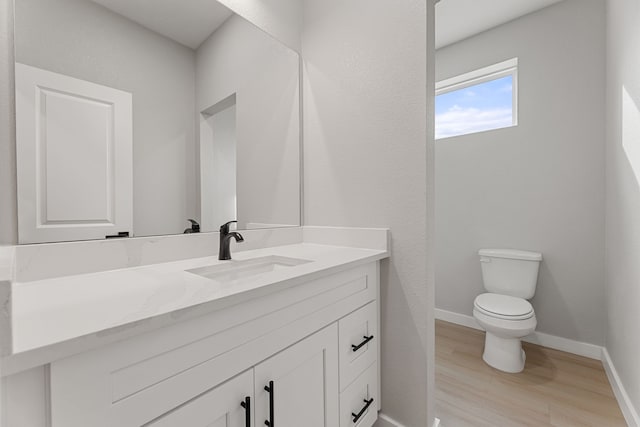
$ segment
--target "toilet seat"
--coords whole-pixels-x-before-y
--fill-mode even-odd
[[[531,318],[535,315],[532,305],[526,299],[506,295],[490,293],[485,293],[477,296],[474,302],[474,306],[477,310],[486,315],[495,318],[507,320],[523,320]]]

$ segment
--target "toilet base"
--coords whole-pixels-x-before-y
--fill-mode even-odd
[[[516,373],[520,372],[524,369],[526,357],[519,338],[501,338],[486,330],[485,344],[483,356],[483,360],[489,365],[499,370],[510,373]]]

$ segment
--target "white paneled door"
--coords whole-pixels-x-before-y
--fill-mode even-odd
[[[338,359],[338,337],[337,326],[333,324],[270,358],[255,367],[255,422],[257,426],[300,427],[339,427],[338,416],[339,412]]]
[[[132,220],[132,95],[126,92],[64,75],[18,63],[16,67],[16,112],[19,243],[30,243],[98,239],[124,232],[133,235]]]

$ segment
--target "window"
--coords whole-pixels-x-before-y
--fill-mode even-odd
[[[436,86],[435,109],[435,138],[439,139],[503,128],[517,125],[517,57],[491,66],[438,82]]]

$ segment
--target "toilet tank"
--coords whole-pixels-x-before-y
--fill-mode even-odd
[[[484,287],[488,292],[501,294],[528,299],[532,298],[535,293],[540,262],[542,261],[542,254],[536,252],[508,249],[482,249],[479,251]]]

